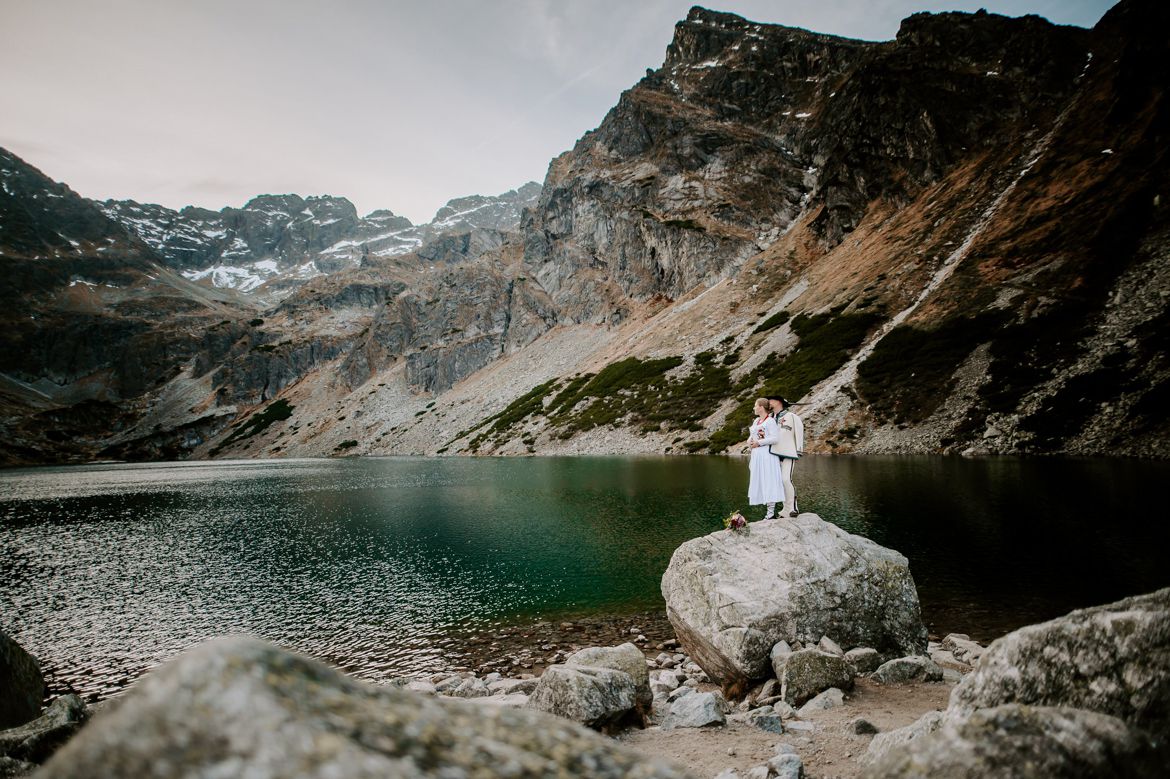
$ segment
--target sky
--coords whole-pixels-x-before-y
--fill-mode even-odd
[[[132,199],[178,208],[239,206],[259,193],[329,194],[348,197],[363,214],[383,207],[425,223],[446,200],[468,194],[497,194],[544,177],[549,161],[598,124],[623,91],[662,62],[675,25],[694,3],[687,0],[62,0],[0,0],[0,145],[86,197]],[[1061,24],[1092,27],[1113,3],[1099,0],[990,0],[938,3],[927,0],[713,0],[706,6],[767,22],[867,40],[893,39],[901,19],[917,11],[986,10],[1013,16],[1035,13]]]

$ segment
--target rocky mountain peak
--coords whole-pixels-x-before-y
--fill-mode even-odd
[[[265,194],[252,198],[241,208],[230,207],[217,211],[192,206],[176,211],[158,205],[112,200],[99,204],[105,215],[122,224],[157,251],[166,263],[193,281],[253,293],[272,303],[312,278],[410,253],[441,236],[480,229],[516,231],[522,210],[537,199],[541,185],[533,182],[495,197],[476,195],[453,199],[440,209],[434,221],[420,226],[383,208],[361,218],[348,198],[326,195],[304,197],[294,194]]]

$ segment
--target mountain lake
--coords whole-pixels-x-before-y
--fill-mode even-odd
[[[450,668],[460,657],[459,635],[528,622],[663,612],[659,581],[675,548],[685,540],[722,529],[722,518],[737,507],[758,520],[763,508],[746,506],[747,460],[736,457],[367,458],[117,464],[0,470],[0,626],[41,661],[52,688],[100,698],[120,691],[144,671],[212,635],[253,634],[333,663],[359,677],[373,680]],[[1170,476],[1169,463],[1113,459],[809,456],[795,470],[801,508],[908,556],[932,637],[960,631],[984,642],[1025,624],[1170,585],[1170,527],[1154,504],[1155,488]]]

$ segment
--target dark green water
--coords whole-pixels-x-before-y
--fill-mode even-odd
[[[574,614],[618,614],[660,608],[659,579],[678,543],[720,528],[723,515],[746,504],[746,463],[730,457],[675,458],[365,459],[192,463],[27,469],[0,472],[0,625],[47,664],[56,683],[99,695],[117,691],[144,670],[209,636],[249,632],[327,659],[367,678],[444,666],[452,632],[498,623]],[[797,466],[801,507],[908,556],[927,622],[933,633],[962,632],[985,638],[1084,606],[1170,585],[1170,532],[1153,499],[1170,475],[1167,464],[1114,460],[977,460],[923,457],[809,458]]]

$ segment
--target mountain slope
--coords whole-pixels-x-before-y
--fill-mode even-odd
[[[256,296],[237,296],[235,313],[204,329],[181,369],[141,396],[135,417],[89,451],[139,459],[167,452],[236,457],[374,454],[738,452],[755,396],[778,392],[800,401],[811,451],[1169,455],[1170,431],[1161,410],[1170,381],[1166,342],[1170,280],[1166,137],[1170,138],[1168,8],[1151,0],[1124,0],[1092,31],[988,14],[916,14],[886,43],[852,41],[694,8],[677,26],[663,65],[626,92],[598,126],[553,163],[517,233],[475,219],[495,209],[484,200],[455,201],[431,223],[451,226],[404,255],[361,251],[331,273],[308,279],[259,312]],[[162,263],[149,247],[124,232],[115,236],[128,262]],[[42,353],[17,377],[29,387],[53,373]],[[13,283],[14,295],[36,287],[41,266],[31,263]],[[288,245],[287,268],[308,243],[271,236],[256,245]],[[211,414],[219,426],[187,427]]]

